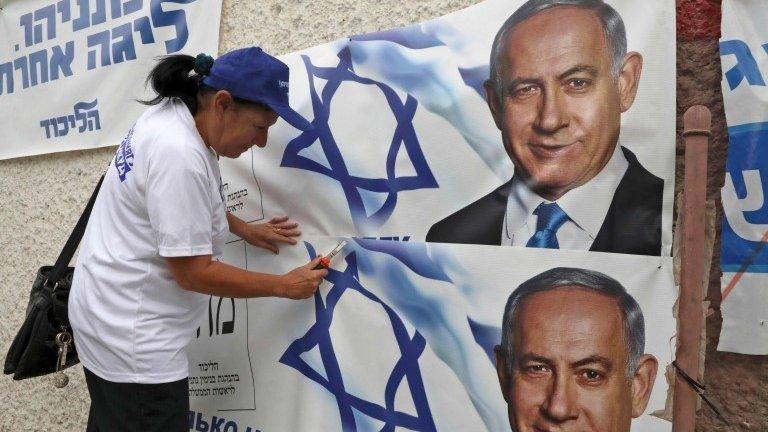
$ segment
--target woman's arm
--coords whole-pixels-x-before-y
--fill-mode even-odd
[[[211,259],[211,255],[166,258],[173,278],[183,289],[222,297],[243,298],[272,296],[296,299],[307,298],[314,294],[323,278],[327,275],[328,271],[324,269],[318,270],[313,270],[319,263],[321,257],[317,257],[307,264],[297,268],[283,275],[275,275],[253,272],[223,263]]]

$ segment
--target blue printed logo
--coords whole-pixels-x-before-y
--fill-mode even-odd
[[[403,102],[394,89],[383,83],[356,75],[351,62],[349,49],[345,48],[338,54],[339,62],[336,67],[315,67],[308,56],[302,56],[309,78],[309,90],[314,113],[313,130],[304,132],[288,144],[280,166],[308,170],[331,178],[339,182],[347,201],[354,224],[359,231],[375,230],[385,224],[395,209],[399,193],[405,191],[439,187],[437,182],[427,163],[414,128],[413,120],[418,104],[417,100],[409,94]],[[340,87],[345,81],[374,86],[382,92],[395,118],[396,122],[386,159],[386,178],[370,178],[351,175],[329,124],[332,101]],[[405,151],[415,171],[415,175],[398,177],[395,173],[395,166],[398,153]],[[299,154],[303,150],[319,141],[328,166]],[[364,195],[360,192],[386,194],[381,206],[370,214],[366,210]],[[327,81],[323,89],[319,94],[316,88],[316,79]]]
[[[91,102],[78,102],[73,107],[74,113],[44,119],[39,122],[41,128],[45,128],[46,139],[51,139],[51,129],[54,137],[66,136],[70,131],[74,132],[76,128],[78,133],[83,133],[87,131],[101,130],[99,112],[97,106],[99,100],[95,99]]]
[[[125,180],[128,173],[132,170],[134,159],[134,154],[131,145],[131,141],[134,130],[133,126],[121,143],[118,149],[114,160],[114,164],[117,170],[119,178],[121,183]]]

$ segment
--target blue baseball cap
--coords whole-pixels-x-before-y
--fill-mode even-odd
[[[235,50],[222,55],[214,61],[207,76],[203,77],[203,84],[217,90],[226,90],[236,97],[249,101],[263,103],[273,110],[280,117],[297,129],[304,131],[313,129],[312,125],[298,113],[289,107],[289,70],[288,66],[276,58],[266,53],[260,47],[249,47]]]

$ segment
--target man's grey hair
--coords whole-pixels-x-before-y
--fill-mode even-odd
[[[614,8],[600,0],[529,0],[513,13],[500,28],[493,42],[490,60],[490,77],[497,95],[501,98],[503,94],[503,81],[502,72],[499,63],[501,54],[505,48],[509,33],[519,24],[525,20],[541,12],[552,8],[568,6],[581,8],[593,11],[601,21],[608,50],[611,54],[612,74],[617,77],[622,67],[623,59],[627,52],[626,30],[622,18]]]
[[[623,339],[628,351],[627,378],[631,379],[634,375],[645,348],[645,330],[643,313],[635,300],[618,281],[600,272],[578,268],[557,267],[544,272],[529,279],[521,284],[508,298],[503,316],[501,350],[507,366],[510,377],[515,354],[513,348],[516,318],[520,312],[520,304],[528,297],[536,293],[544,292],[563,287],[578,287],[593,291],[616,300],[623,317]]]

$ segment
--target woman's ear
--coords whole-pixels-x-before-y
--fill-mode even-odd
[[[223,114],[223,112],[233,107],[235,102],[231,94],[226,90],[218,90],[213,97],[212,106],[214,108],[214,112]]]

